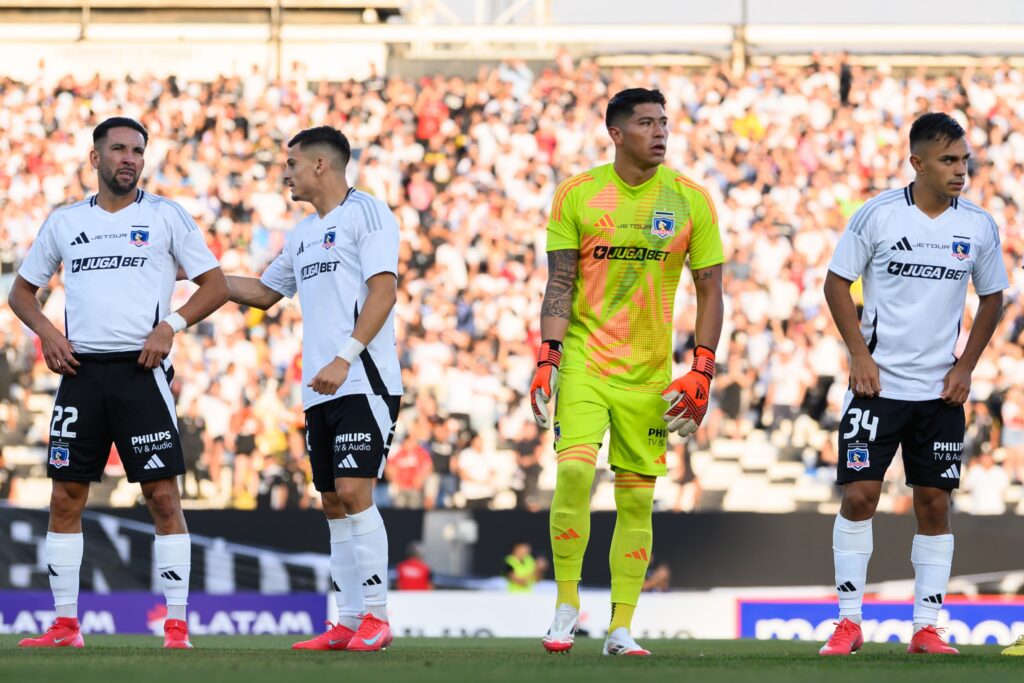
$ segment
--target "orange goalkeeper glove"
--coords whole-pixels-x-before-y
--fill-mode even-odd
[[[670,406],[663,416],[669,431],[676,432],[682,436],[687,436],[696,431],[705,416],[708,405],[710,383],[715,373],[715,354],[710,348],[699,346],[695,349],[693,362],[690,373],[674,380],[662,394],[663,399],[670,402]]]
[[[535,420],[540,428],[546,430],[550,425],[550,416],[547,403],[553,395],[557,383],[558,369],[561,358],[562,343],[556,340],[545,340],[538,351],[537,364],[537,369],[531,385],[530,392],[532,408]]]

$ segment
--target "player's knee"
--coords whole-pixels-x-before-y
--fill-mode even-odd
[[[51,515],[55,517],[64,518],[78,517],[86,504],[88,488],[79,485],[54,482],[51,494],[50,507]]]
[[[590,489],[594,479],[595,469],[593,465],[576,461],[567,461],[559,464],[557,470],[558,487],[564,491],[583,492],[589,497]]]
[[[841,509],[841,513],[844,518],[853,521],[863,521],[873,516],[880,497],[872,492],[856,488],[846,488],[843,493]]]
[[[649,517],[653,509],[653,488],[639,488],[631,486],[616,486],[615,491],[615,498],[617,515],[638,518]]]
[[[945,493],[921,498],[915,506],[920,527],[931,532],[940,532],[948,527],[950,511],[950,498]]]
[[[159,485],[144,489],[144,494],[146,498],[153,515],[157,519],[168,519],[177,517],[180,513],[180,507],[179,498],[176,491],[171,486],[163,485]]]

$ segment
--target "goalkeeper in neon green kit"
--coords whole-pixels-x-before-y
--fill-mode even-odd
[[[554,428],[558,480],[551,508],[550,531],[558,593],[555,618],[542,644],[552,653],[570,650],[579,624],[579,581],[590,529],[589,501],[599,445],[610,428],[609,463],[614,472],[617,519],[610,551],[612,618],[603,654],[650,655],[630,636],[630,626],[652,550],[652,511],[655,480],[667,473],[665,455],[669,430],[685,436],[695,432],[706,411],[723,317],[721,264],[724,260],[715,210],[705,189],[664,165],[668,128],[662,93],[638,88],[620,92],[609,101],[605,121],[615,146],[615,163],[594,168],[561,183],[554,198],[547,233],[549,272],[541,318],[542,344],[530,393],[536,422],[545,430],[551,423],[548,402],[555,395]],[[674,298],[683,267],[688,258],[697,296],[696,344],[692,371],[670,382]]]

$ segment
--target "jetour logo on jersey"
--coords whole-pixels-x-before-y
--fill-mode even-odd
[[[664,239],[675,235],[675,221],[674,212],[668,211],[656,211],[653,212],[651,228],[651,234]]]
[[[149,231],[147,226],[133,226],[129,234],[129,243],[137,247],[148,246]]]
[[[111,256],[101,256],[73,259],[71,263],[71,272],[75,273],[99,270],[108,270],[122,268],[140,268],[144,266],[148,258],[139,256],[135,257],[113,255]]]

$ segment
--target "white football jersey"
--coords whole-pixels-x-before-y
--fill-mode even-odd
[[[881,397],[903,400],[931,400],[941,397],[944,378],[955,362],[954,351],[960,334],[969,277],[980,296],[997,292],[1009,287],[997,226],[989,214],[966,199],[955,199],[941,215],[932,219],[915,206],[913,182],[906,188],[886,191],[868,201],[852,217],[837,246],[828,269],[849,281],[863,277],[864,308],[861,320],[861,333],[880,371]]]
[[[32,285],[44,287],[63,261],[65,297],[65,332],[75,352],[97,353],[141,350],[150,332],[168,314],[179,263],[190,279],[220,266],[191,217],[178,203],[138,189],[135,202],[112,214],[99,207],[96,196],[53,211],[44,223],[18,274]]]
[[[290,298],[298,292],[303,318],[303,398],[304,410],[339,396],[355,394],[401,395],[403,391],[397,351],[393,309],[379,332],[351,366],[346,380],[333,396],[318,394],[307,386],[321,369],[332,361],[352,334],[356,320],[369,292],[366,281],[377,273],[398,273],[399,231],[397,221],[385,203],[364,192],[351,190],[345,200],[322,218],[315,213],[300,221],[289,235],[283,250],[262,275],[261,280],[266,286]]]

